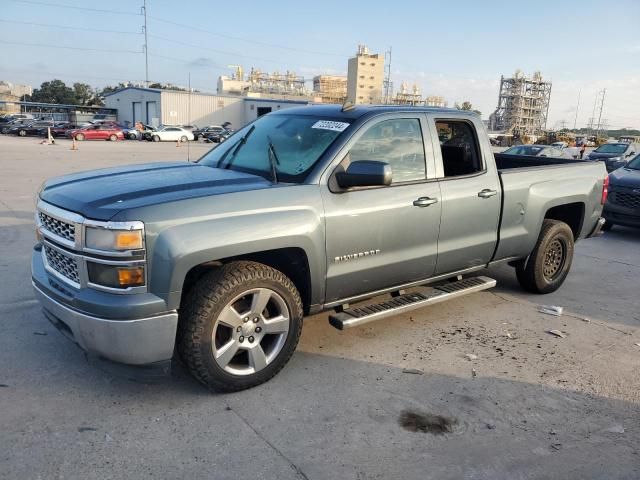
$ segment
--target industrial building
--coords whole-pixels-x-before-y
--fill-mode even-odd
[[[4,113],[16,113],[20,111],[20,108],[17,102],[24,100],[25,96],[29,96],[32,95],[33,91],[32,87],[28,85],[13,84],[5,81],[0,81],[0,102],[3,102],[0,106],[0,111]]]
[[[370,54],[368,48],[364,45],[359,45],[356,56],[348,60],[347,91],[347,102],[354,104],[371,104],[382,103],[383,95],[384,69],[384,56],[379,54]]]
[[[416,106],[424,104],[424,101],[422,95],[419,90],[419,87],[414,83],[411,89],[408,88],[408,84],[405,82],[401,83],[400,91],[396,93],[395,97],[393,97],[392,103],[398,105],[411,105]]]
[[[541,72],[535,72],[533,76],[527,77],[518,69],[512,78],[501,77],[498,105],[495,111],[490,117],[490,122],[489,126],[491,130],[517,135],[537,135],[542,133],[546,128],[552,83],[544,81]]]
[[[196,125],[201,126],[221,124],[229,121],[236,129],[265,114],[281,109],[308,104],[307,99],[289,100],[216,95],[184,91],[179,91],[134,87],[127,87],[105,96],[105,106],[118,111],[118,121],[132,125],[139,121],[151,125]]]
[[[217,95],[234,96],[244,96],[255,98],[285,99],[314,101],[313,94],[306,87],[304,77],[298,75],[294,72],[288,71],[284,73],[276,72],[269,73],[253,67],[246,76],[243,67],[238,65],[230,65],[234,70],[231,76],[219,76],[217,84]]]
[[[315,95],[318,96],[322,103],[335,104],[343,104],[347,97],[347,77],[343,76],[329,75],[318,75],[313,78],[313,90]]]

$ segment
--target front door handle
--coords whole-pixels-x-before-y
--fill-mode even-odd
[[[435,198],[425,197],[420,197],[413,202],[413,205],[419,207],[425,207],[429,206],[438,202],[439,201]]]
[[[478,192],[478,197],[483,198],[489,198],[498,194],[496,190],[486,189],[481,190],[483,191]]]

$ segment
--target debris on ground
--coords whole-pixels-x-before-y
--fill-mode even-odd
[[[0,384],[0,388],[8,388],[9,386],[10,385],[4,384]]]
[[[421,375],[425,373],[422,370],[410,368],[404,368],[402,372],[405,373],[410,374],[414,374]]]
[[[468,353],[470,354],[465,354],[465,358],[466,358],[471,361],[474,360],[478,359],[478,356],[474,354]]]
[[[33,334],[35,335],[46,336],[48,335],[47,332],[41,331],[34,331]]]
[[[554,330],[549,330],[546,332],[560,338],[566,338],[566,336],[563,332],[559,330],[553,329]]]
[[[557,316],[561,316],[563,312],[563,307],[550,305],[541,305],[538,307],[538,311],[549,315]]]
[[[96,431],[99,429],[92,427],[80,427],[76,430],[81,433],[83,432]]]
[[[474,369],[476,368],[472,369],[472,377],[476,377],[477,375],[476,369]]]
[[[560,443],[552,443],[551,446],[552,449],[556,450],[560,450],[562,448],[562,444]]]
[[[636,346],[640,347],[640,343],[635,343]]]
[[[621,433],[619,434],[625,433],[625,430],[623,426],[619,424],[617,424],[605,430],[605,432],[612,433]]]

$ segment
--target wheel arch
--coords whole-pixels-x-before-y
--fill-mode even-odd
[[[585,206],[584,202],[574,202],[550,207],[545,213],[544,219],[548,219],[561,221],[567,224],[571,228],[574,237],[574,241],[578,239],[582,230],[585,212]]]
[[[197,282],[206,273],[223,265],[236,261],[252,261],[266,265],[281,272],[291,279],[300,294],[305,312],[308,313],[312,302],[312,292],[311,275],[308,257],[305,251],[298,246],[260,251],[237,255],[203,263],[193,266],[186,274],[183,285],[181,298],[184,299],[187,293]]]

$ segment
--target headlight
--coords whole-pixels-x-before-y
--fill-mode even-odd
[[[623,157],[622,156],[619,156],[615,157],[611,157],[609,160],[613,161],[618,162],[623,160]]]
[[[106,251],[121,251],[143,249],[143,232],[141,229],[135,230],[123,230],[91,227],[87,226],[85,233],[85,247],[92,249]]]
[[[145,285],[145,271],[144,266],[124,266],[110,265],[92,262],[87,262],[88,277],[90,282],[97,285],[113,288],[125,288],[141,286]]]

